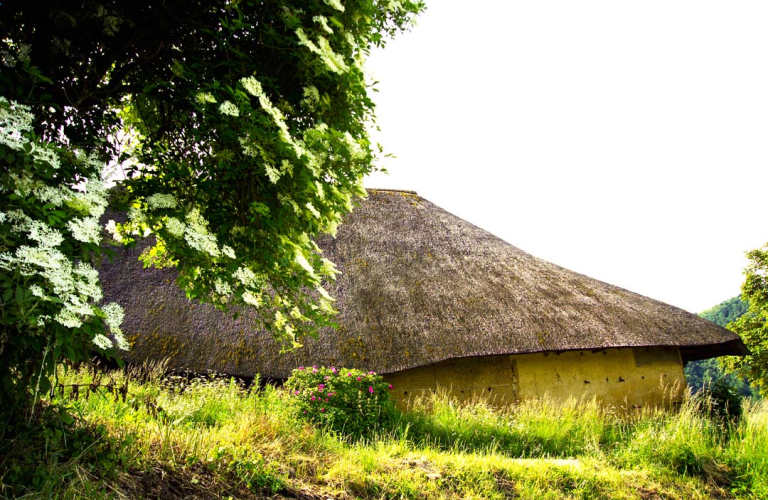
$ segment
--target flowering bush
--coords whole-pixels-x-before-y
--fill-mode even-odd
[[[355,437],[365,437],[372,429],[388,423],[394,412],[394,404],[388,392],[393,388],[374,372],[365,372],[354,369],[342,369],[312,366],[295,369],[285,385],[300,417],[316,424],[320,424],[342,434]]]
[[[92,348],[103,352],[114,346],[110,334],[122,349],[129,348],[119,328],[123,318],[123,309],[115,302],[101,307],[102,293],[97,271],[90,262],[103,253],[99,220],[107,205],[107,192],[101,177],[104,166],[94,157],[60,142],[49,141],[35,135],[33,128],[34,116],[30,107],[0,97],[0,273],[0,409],[13,413],[15,404],[28,402],[28,398],[49,391],[49,378],[58,360],[80,361],[89,358]]]

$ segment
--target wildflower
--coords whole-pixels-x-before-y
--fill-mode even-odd
[[[320,412],[325,412],[325,408],[322,408],[321,407]]]
[[[350,373],[349,371],[347,374],[348,377],[351,377],[352,375],[351,371]]]
[[[329,376],[326,376],[325,375],[324,380],[328,380],[332,377]]]
[[[325,385],[324,384],[320,384],[319,383],[318,388],[321,389],[325,388]]]
[[[372,393],[370,394],[374,393],[374,389],[373,386],[369,386],[369,393]]]
[[[356,379],[357,381],[361,381],[362,379],[363,378],[358,376]]]
[[[388,389],[390,390],[394,389],[393,388],[392,384],[389,384]]]
[[[301,366],[297,369],[301,371],[305,369],[303,368],[305,367]]]
[[[294,393],[295,395],[299,395],[299,391],[297,389]]]
[[[315,401],[316,400],[315,396],[313,396],[309,399],[311,399],[311,401]]]
[[[324,401],[327,402],[330,400],[327,398],[325,398]]]

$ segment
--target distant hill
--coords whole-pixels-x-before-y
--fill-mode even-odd
[[[724,373],[715,358],[705,360],[689,362],[684,369],[688,385],[694,392],[698,392],[706,384],[711,384],[718,380],[722,379],[741,395],[757,397],[757,391],[752,388],[748,382],[731,374]],[[700,316],[721,326],[725,327],[746,313],[749,303],[743,300],[739,295],[723,302],[718,305],[700,313]]]
[[[723,327],[741,317],[747,310],[749,305],[747,301],[742,300],[739,295],[723,302],[718,305],[699,314],[698,315]]]

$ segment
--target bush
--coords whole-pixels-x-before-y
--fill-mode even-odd
[[[703,410],[711,416],[723,419],[728,419],[737,420],[741,417],[743,397],[738,393],[738,389],[729,384],[725,379],[718,379],[709,385],[705,385],[700,392],[696,394],[696,398],[701,401]]]
[[[365,438],[374,430],[388,424],[394,415],[394,404],[389,394],[392,386],[383,381],[382,377],[374,372],[365,372],[354,369],[339,369],[313,366],[295,369],[285,385],[290,391],[292,404],[299,417],[323,426],[344,435],[356,438]]]

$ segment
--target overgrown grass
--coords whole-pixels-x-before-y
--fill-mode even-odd
[[[61,372],[58,380],[68,388],[52,402],[70,405],[77,421],[71,427],[90,437],[76,452],[60,453],[55,461],[29,452],[33,438],[29,436],[4,444],[0,457],[0,480],[5,485],[0,497],[81,499],[124,498],[384,498],[425,499],[471,498],[484,499],[518,498],[565,499],[619,498],[623,499],[768,498],[768,402],[747,403],[739,423],[709,417],[703,402],[688,398],[677,411],[650,410],[630,415],[611,412],[592,401],[528,401],[503,411],[481,403],[460,406],[442,394],[425,401],[384,430],[355,441],[306,424],[297,417],[283,392],[270,386],[246,388],[236,382],[218,378],[185,380],[162,378],[160,369],[133,375],[125,400],[106,391],[109,377],[101,380],[102,388],[92,392],[86,389],[94,377],[88,370]],[[55,448],[72,449],[72,443],[37,438]],[[113,388],[124,385],[126,372],[112,372]],[[17,477],[35,477],[13,491],[7,486]],[[17,471],[26,467],[37,471],[26,476]],[[72,398],[73,385],[78,385],[78,399]]]

